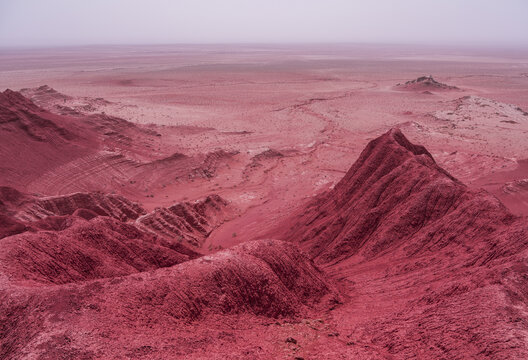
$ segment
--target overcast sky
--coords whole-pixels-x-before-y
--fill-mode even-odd
[[[223,43],[357,42],[362,43],[443,44],[459,44],[515,46],[528,47],[528,0],[0,0],[0,46],[39,46],[103,44]]]

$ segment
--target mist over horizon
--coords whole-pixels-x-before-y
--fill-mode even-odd
[[[88,3],[59,0],[41,2],[33,0],[12,1],[2,0],[0,4],[0,47],[38,47],[104,45],[219,44],[273,44],[306,43],[333,44],[337,43],[388,44],[528,48],[528,23],[525,19],[528,9],[528,3],[520,0],[494,1],[489,0],[483,1],[472,0],[462,3],[455,1],[436,2],[432,1],[406,0],[397,3],[382,0],[366,4],[360,1],[335,0],[324,2],[315,0],[282,2],[274,0],[268,2],[231,0],[221,2],[210,0],[196,2],[159,0],[151,1],[134,0],[92,1]]]

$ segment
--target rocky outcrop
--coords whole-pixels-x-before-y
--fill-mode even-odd
[[[209,195],[205,199],[192,202],[184,202],[178,203],[166,208],[158,208],[154,211],[140,217],[136,221],[136,225],[141,229],[167,239],[192,246],[198,248],[202,246],[205,239],[210,233],[214,229],[231,216],[233,212],[226,201],[217,195]]]
[[[436,81],[431,75],[427,76],[421,76],[416,79],[408,81],[403,84],[397,84],[396,89],[402,90],[425,91],[438,91],[459,90],[459,88]]]
[[[147,212],[138,204],[130,201],[122,196],[116,195],[94,192],[92,193],[76,193],[67,195],[37,198],[32,202],[23,207],[21,211],[17,214],[17,218],[27,221],[32,221],[54,215],[56,216],[71,215],[80,209],[88,210],[100,216],[108,216],[123,221],[134,220]]]

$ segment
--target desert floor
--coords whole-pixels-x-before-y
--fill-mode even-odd
[[[209,240],[212,246],[234,244],[233,232],[245,239],[256,231],[254,222],[266,222],[282,211],[335,184],[355,160],[368,141],[394,127],[399,127],[411,141],[426,146],[440,165],[466,184],[487,189],[500,198],[515,214],[528,214],[527,186],[521,180],[528,178],[528,168],[523,160],[528,158],[528,117],[524,111],[528,106],[528,64],[524,53],[477,50],[435,49],[368,46],[331,47],[198,46],[91,48],[3,52],[0,56],[1,87],[16,90],[47,85],[61,93],[77,98],[103,98],[111,103],[93,105],[89,110],[117,116],[136,123],[182,127],[189,130],[173,144],[183,154],[205,153],[221,149],[239,153],[235,160],[222,169],[219,178],[210,181],[196,180],[192,184],[167,179],[164,185],[126,194],[149,208],[171,204],[175,201],[196,199],[213,192],[225,197],[243,210],[242,217],[219,228]],[[401,91],[393,86],[424,75],[431,75],[440,82],[459,87],[459,91]],[[247,169],[252,157],[269,149],[280,152],[284,157],[273,159],[257,169]],[[43,194],[66,192],[70,189],[48,188],[43,184],[35,187]]]

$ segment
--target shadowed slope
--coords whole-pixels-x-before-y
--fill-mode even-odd
[[[89,134],[80,135],[80,127],[73,122],[61,116],[53,114],[40,108],[24,97],[20,93],[9,90],[5,90],[0,96],[0,169],[3,173],[1,180],[4,185],[17,186],[21,180],[25,182],[35,178],[48,169],[92,152],[97,146]]]

